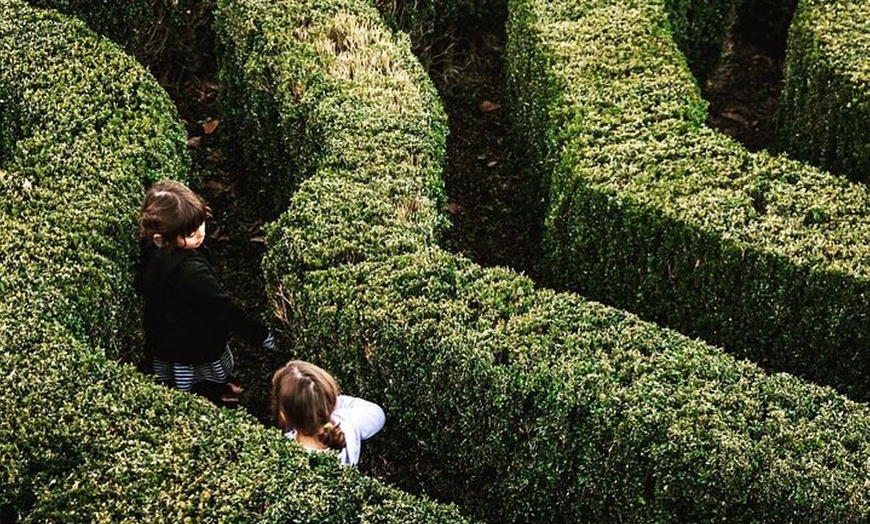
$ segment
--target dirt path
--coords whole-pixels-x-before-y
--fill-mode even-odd
[[[448,67],[452,74],[444,75],[436,71],[432,74],[448,116],[450,129],[444,178],[449,200],[448,211],[453,225],[445,240],[445,248],[465,255],[483,266],[506,266],[534,277],[540,254],[540,226],[531,186],[523,178],[511,139],[505,96],[505,73],[503,55],[505,36],[502,30],[476,27],[467,28],[455,46],[458,50],[452,62],[440,68]]]

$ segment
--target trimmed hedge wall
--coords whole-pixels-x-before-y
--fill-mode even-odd
[[[343,383],[380,402],[391,417],[378,447],[393,469],[391,480],[404,488],[458,503],[466,512],[489,522],[768,522],[859,523],[870,519],[870,490],[866,483],[870,469],[870,411],[863,405],[785,374],[769,376],[753,364],[739,361],[717,349],[575,295],[535,289],[529,279],[497,269],[483,269],[463,259],[434,249],[372,262],[307,272],[300,283],[294,275],[284,278],[283,306],[293,315],[286,327],[298,341],[300,354],[338,372]]]
[[[130,340],[118,336],[118,327],[136,317],[136,299],[131,284],[129,261],[137,249],[133,233],[143,183],[187,171],[188,165],[184,133],[174,107],[158,84],[132,59],[120,53],[112,43],[97,37],[81,23],[27,7],[19,1],[3,0],[0,21],[0,90],[3,100],[3,132],[0,171],[0,210],[5,220],[0,282],[6,293],[25,288],[35,298],[46,292],[61,291],[63,303],[48,309],[66,317],[65,324],[94,346],[123,348]]]
[[[870,361],[865,356],[870,343],[866,298],[869,294],[870,196],[864,186],[852,184],[795,161],[751,153],[724,136],[703,126],[706,105],[669,34],[667,16],[659,2],[638,1],[620,8],[606,2],[591,3],[583,9],[554,9],[550,1],[513,1],[508,50],[509,80],[519,143],[531,143],[528,153],[550,197],[545,221],[544,266],[549,284],[572,290],[717,344],[773,369],[789,371],[835,387],[861,400],[870,398]]]
[[[213,34],[210,27],[215,0],[128,0],[121,2],[114,0],[27,0],[29,4],[41,8],[50,8],[82,19],[94,30],[120,44],[141,62],[153,70],[165,73],[179,69],[201,70],[209,59],[202,52],[213,48]]]
[[[444,199],[440,173],[446,138],[446,118],[425,72],[411,53],[408,39],[388,32],[373,7],[353,1],[312,4],[302,1],[227,0],[218,3],[217,21],[222,115],[251,177],[251,186],[261,193],[264,208],[277,213],[287,208],[292,191],[316,169],[360,171],[360,175],[343,177],[337,184],[357,183],[359,192],[383,194],[404,206],[404,216],[383,216],[383,220],[409,222],[408,217],[423,213],[428,225],[417,231],[399,233],[430,237],[444,219],[434,211]],[[345,211],[379,215],[379,199],[364,195],[344,202]],[[350,244],[361,242],[356,232],[345,230],[346,218],[340,218],[323,234],[342,234]],[[377,187],[367,184],[374,165],[386,171],[384,179],[396,178],[396,184]],[[359,147],[359,137],[365,137],[366,143]],[[348,90],[351,96],[334,96]],[[322,224],[333,218],[318,217]]]
[[[403,487],[455,501],[468,513],[492,522],[865,522],[869,516],[870,410],[833,392],[784,374],[771,376],[710,346],[575,295],[535,289],[530,280],[503,269],[485,269],[434,246],[439,188],[429,181],[440,163],[441,134],[425,132],[432,121],[419,118],[392,141],[391,159],[383,161],[370,145],[424,99],[429,88],[402,69],[404,54],[388,33],[368,41],[377,16],[352,0],[324,2],[284,0],[279,11],[297,16],[272,26],[267,5],[234,18],[250,22],[218,33],[242,42],[238,28],[251,28],[245,37],[281,59],[270,78],[292,78],[292,83],[274,82],[267,91],[255,82],[246,88],[308,125],[299,130],[263,120],[261,126],[307,137],[339,117],[340,108],[355,108],[324,139],[324,147],[311,140],[293,150],[309,168],[285,212],[269,226],[264,270],[278,321],[274,327],[295,343],[294,357],[313,360],[334,372],[344,386],[384,405],[390,422],[374,445],[387,462],[391,480]],[[397,57],[394,68],[363,68],[372,49]],[[279,41],[268,33],[288,22],[299,28],[297,42]],[[322,93],[316,104],[293,94],[301,91]],[[432,157],[420,156],[422,140],[431,140]],[[340,71],[372,71],[352,78]],[[415,213],[408,213],[408,201],[419,202]],[[251,67],[251,78],[266,77]]]
[[[712,1],[694,0],[665,0],[664,4],[668,17],[670,32],[673,39],[681,50],[690,68],[696,77],[703,80],[714,70],[718,63],[724,39],[729,28],[735,19],[737,7],[744,0],[716,0]]]
[[[798,158],[864,183],[870,182],[870,38],[870,4],[865,0],[840,0],[836,1],[800,0],[790,29],[784,75],[784,84],[778,114],[777,136],[780,148]]]
[[[292,520],[377,523],[463,522],[454,509],[399,492],[340,465],[330,454],[311,454],[287,442],[276,430],[267,430],[245,413],[218,409],[203,399],[156,386],[147,378],[105,356],[122,351],[138,328],[140,313],[132,285],[132,266],[139,253],[133,233],[145,183],[162,178],[182,178],[189,167],[184,133],[171,102],[150,75],[129,56],[76,21],[51,12],[34,9],[17,0],[0,0],[0,120],[4,123],[0,154],[0,363],[0,519],[4,522],[286,522]]]

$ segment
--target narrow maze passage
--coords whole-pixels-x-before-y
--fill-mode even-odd
[[[503,54],[505,42],[504,15],[460,25],[442,48],[447,50],[425,58],[431,77],[440,94],[449,119],[450,132],[444,177],[447,194],[447,213],[451,223],[443,242],[445,248],[462,254],[485,266],[506,266],[535,278],[540,254],[540,212],[534,187],[525,180],[511,136]],[[260,265],[264,250],[261,228],[265,219],[246,202],[240,189],[244,177],[225,156],[216,100],[218,89],[214,61],[197,74],[189,74],[167,86],[188,129],[190,151],[194,160],[190,185],[210,203],[214,216],[209,225],[208,245],[226,288],[250,312],[264,314],[267,308]],[[774,149],[773,123],[781,80],[782,59],[774,52],[752,43],[752,37],[733,33],[723,47],[723,58],[718,69],[702,82],[705,96],[710,103],[708,124],[739,141],[751,150]],[[236,341],[237,375],[246,388],[242,404],[265,423],[269,423],[269,378],[273,369],[282,364],[283,355],[265,355]]]

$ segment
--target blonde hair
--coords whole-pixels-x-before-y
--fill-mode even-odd
[[[344,435],[340,427],[331,421],[331,415],[335,408],[340,391],[336,381],[328,372],[309,362],[293,360],[275,372],[272,379],[273,389],[273,415],[284,433],[293,430],[310,437],[316,436],[320,442],[330,449],[341,450],[346,444]]]

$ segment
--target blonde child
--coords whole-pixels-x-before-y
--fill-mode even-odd
[[[275,341],[264,325],[244,312],[225,291],[219,282],[204,245],[206,221],[210,216],[210,210],[198,196],[183,184],[172,181],[164,181],[155,184],[148,190],[140,211],[140,234],[143,244],[143,263],[137,286],[145,299],[144,321],[146,362],[158,381],[168,386],[202,395],[218,405],[233,407],[237,405],[242,388],[230,380],[235,360],[227,344],[229,333],[234,332],[253,345],[275,349]]]
[[[328,372],[309,362],[293,360],[273,374],[273,410],[275,419],[287,438],[293,439],[306,448],[314,450],[338,450],[342,464],[354,465],[359,462],[362,442],[380,431],[385,422],[384,412],[378,405],[356,397],[341,395],[336,381]]]

